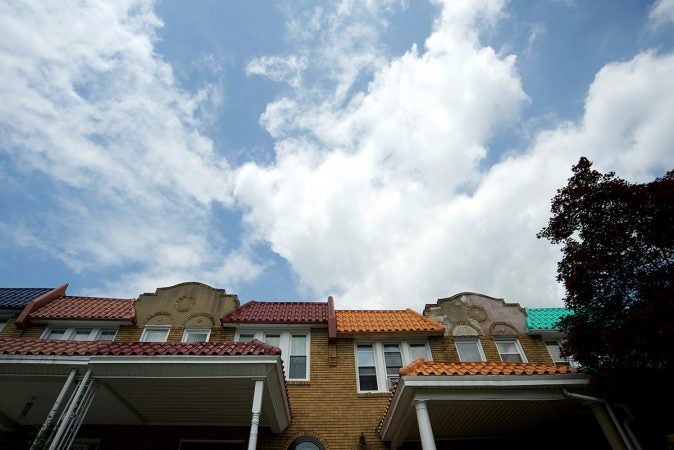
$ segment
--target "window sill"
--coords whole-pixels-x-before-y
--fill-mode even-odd
[[[286,380],[288,385],[310,385],[310,380]]]
[[[374,391],[370,392],[357,392],[358,397],[370,398],[373,397],[388,397],[391,395],[391,391]]]

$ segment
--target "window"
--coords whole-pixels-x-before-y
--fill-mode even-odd
[[[302,436],[292,441],[287,450],[324,450],[325,448],[321,442],[315,438],[310,436]]]
[[[8,322],[8,319],[4,318],[0,318],[0,331],[2,331]]]
[[[141,342],[166,342],[170,330],[170,326],[146,326],[144,329],[140,339]]]
[[[306,379],[306,363],[307,357],[306,342],[307,340],[306,335],[292,335],[291,342],[290,356],[289,379]]]
[[[378,390],[378,386],[375,362],[373,345],[358,345],[357,348],[358,378],[359,384],[359,390],[364,391],[374,391]]]
[[[210,337],[211,329],[209,328],[186,328],[183,333],[182,342],[208,342]]]
[[[284,371],[288,380],[309,380],[310,356],[310,333],[306,330],[299,330],[287,331],[286,330],[245,330],[237,331],[236,340],[240,342],[249,342],[256,339],[278,348],[281,349],[281,355],[284,367]]]
[[[554,363],[559,364],[568,364],[572,361],[568,358],[561,357],[561,342],[557,340],[546,340],[545,343],[549,353]]]
[[[384,392],[391,389],[398,378],[400,368],[419,358],[430,359],[427,343],[387,342],[376,342],[372,343],[356,343],[357,388],[359,392]]]
[[[515,338],[511,339],[499,339],[495,341],[500,357],[503,362],[527,362],[518,340]]]
[[[456,346],[460,361],[465,362],[480,362],[486,360],[483,350],[478,337],[457,337],[455,340],[455,346]]]
[[[114,340],[117,333],[117,328],[77,328],[73,327],[69,328],[63,327],[48,327],[42,334],[41,339],[67,340],[88,341],[104,340],[109,341]]]

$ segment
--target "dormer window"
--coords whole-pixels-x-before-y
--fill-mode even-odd
[[[500,357],[503,362],[528,362],[517,338],[499,338],[495,340],[495,341]]]
[[[41,339],[67,340],[86,341],[113,341],[117,333],[117,328],[100,328],[70,327],[48,327],[42,334]]]
[[[209,328],[186,328],[183,333],[182,342],[208,342],[210,337],[211,329]]]
[[[170,326],[146,326],[144,329],[140,339],[141,342],[166,342],[170,330]]]

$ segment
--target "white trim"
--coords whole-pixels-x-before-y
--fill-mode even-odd
[[[459,347],[456,343],[475,343],[480,356],[481,360],[476,362],[486,362],[486,357],[482,347],[481,342],[478,336],[462,336],[460,337],[455,337],[454,340],[456,350],[458,355],[461,362],[471,362],[469,361],[464,361],[461,357],[461,352],[459,351]]]
[[[166,342],[168,338],[170,332],[171,326],[169,325],[146,325],[143,329],[143,331],[140,337],[140,342]],[[166,334],[163,341],[146,341],[147,336],[147,332],[151,330],[154,331],[165,330]]]
[[[241,335],[252,335],[254,339],[264,342],[266,342],[266,335],[279,335],[279,343],[278,347],[282,352],[281,357],[283,364],[286,379],[289,381],[310,381],[311,354],[311,330],[307,328],[283,327],[268,327],[246,328],[237,329],[235,335],[235,340],[239,341]],[[292,338],[293,335],[301,335],[306,336],[306,378],[290,378],[290,358],[291,354]]]
[[[201,333],[206,332],[206,340],[204,341],[190,341],[193,342],[210,342],[211,328],[203,327],[186,327],[184,329],[182,337],[181,342],[188,342],[187,339],[188,335],[193,332],[196,333]]]

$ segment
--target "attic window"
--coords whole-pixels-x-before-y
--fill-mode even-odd
[[[117,328],[99,328],[49,327],[42,333],[41,339],[65,340],[88,341],[113,341],[117,333]]]
[[[146,326],[144,329],[140,339],[141,342],[166,342],[170,330],[170,326]]]

